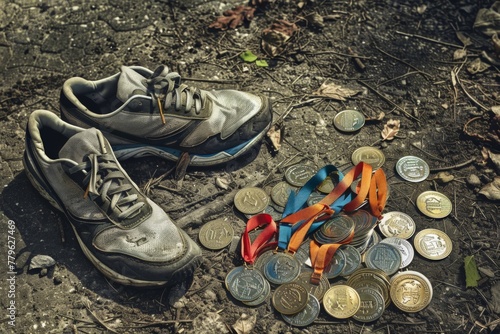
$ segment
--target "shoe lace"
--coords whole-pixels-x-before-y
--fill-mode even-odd
[[[138,194],[128,194],[132,188],[132,184],[124,182],[126,180],[125,176],[119,167],[114,157],[110,154],[98,154],[92,153],[87,156],[88,160],[69,169],[70,174],[82,171],[86,175],[83,180],[83,184],[87,186],[85,197],[90,195],[92,199],[100,198],[101,202],[104,203],[104,207],[105,211],[111,210],[120,220],[131,218],[138,214],[145,203],[138,200]]]
[[[152,98],[157,102],[163,125],[166,123],[163,110],[164,105],[167,108],[173,105],[175,110],[187,113],[194,111],[198,116],[202,108],[202,97],[200,89],[183,84],[181,84],[181,78],[179,74],[175,72],[165,73],[166,71],[164,66],[159,66],[154,72],[150,79],[145,80],[150,89]],[[164,104],[161,103],[161,99],[164,95]]]

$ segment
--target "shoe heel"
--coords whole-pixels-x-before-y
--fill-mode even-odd
[[[51,205],[60,211],[63,212],[62,208],[54,197],[49,193],[50,189],[48,186],[43,180],[42,176],[37,173],[33,164],[30,164],[28,160],[29,160],[28,154],[25,150],[23,157],[23,163],[26,175],[31,183],[34,187],[41,195],[43,197],[48,200]]]

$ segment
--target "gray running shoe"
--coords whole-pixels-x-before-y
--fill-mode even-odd
[[[165,66],[161,66],[153,72],[146,68],[136,66],[128,67],[122,66],[121,72],[107,78],[96,81],[90,81],[77,77],[69,79],[64,83],[60,98],[62,119],[70,123],[84,128],[93,127],[100,129],[112,145],[115,154],[119,160],[148,155],[156,155],[176,162],[184,152],[189,153],[191,166],[208,166],[223,163],[239,156],[259,142],[269,129],[272,119],[271,107],[266,97],[235,90],[219,90],[207,91],[181,84],[181,78],[178,73],[168,71]]]
[[[162,209],[143,194],[118,163],[110,145],[99,130],[94,128],[84,129],[65,123],[50,111],[38,110],[30,114],[26,134],[26,144],[23,162],[27,176],[36,189],[56,208],[65,214],[84,253],[101,272],[112,280],[127,285],[146,287],[151,286],[158,286],[183,280],[192,274],[201,261],[201,251],[197,244],[189,238],[187,234],[176,226]]]

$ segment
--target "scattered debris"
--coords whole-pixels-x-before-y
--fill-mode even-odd
[[[497,282],[497,283],[491,286],[491,303],[493,312],[500,314],[500,282]]]
[[[205,334],[220,334],[229,333],[229,331],[224,323],[222,318],[219,313],[215,312],[207,312],[206,314],[200,313],[197,317],[193,319],[193,324],[194,333]]]
[[[56,261],[51,257],[46,255],[37,255],[32,258],[29,266],[29,270],[38,269],[46,269],[51,267],[55,265]]]
[[[225,178],[220,177],[216,177],[215,182],[216,186],[222,189],[227,190],[229,187],[230,181]]]
[[[474,174],[470,174],[467,178],[466,181],[470,186],[475,187],[479,187],[481,184],[481,182],[478,176]]]
[[[489,9],[487,8],[482,8],[478,10],[475,21],[473,25],[473,28],[481,32],[486,35],[491,36],[496,33],[500,33],[500,1],[495,1]]]
[[[251,315],[251,316],[244,313],[243,313],[233,326],[232,326],[234,330],[235,330],[237,334],[246,334],[251,333],[256,323],[256,315]]]
[[[308,23],[310,25],[317,28],[323,28],[324,26],[324,21],[323,16],[322,16],[316,12],[314,12],[309,14],[304,17],[305,19]]]
[[[255,9],[257,8],[243,5],[240,5],[230,10],[223,11],[223,16],[218,17],[214,22],[209,25],[209,28],[224,30],[230,29],[234,29],[244,24],[247,24],[253,20]]]
[[[496,176],[493,181],[485,185],[478,193],[483,195],[490,200],[500,200],[500,176]]]
[[[476,58],[475,60],[470,63],[467,67],[467,71],[471,74],[475,74],[484,72],[490,68],[490,65],[483,62],[480,58]]]
[[[443,172],[439,172],[435,177],[434,180],[435,180],[440,183],[445,184],[443,183],[448,183],[454,180],[454,176],[448,172],[444,171]]]
[[[467,51],[464,49],[456,49],[453,55],[453,60],[460,60],[465,58],[467,54]]]
[[[464,259],[464,264],[466,280],[466,286],[467,288],[472,287],[476,287],[478,286],[478,282],[481,278],[478,271],[474,256],[466,256]]]
[[[290,39],[299,29],[295,23],[292,23],[285,20],[277,20],[270,27],[263,30],[261,44],[262,48],[267,55],[271,57],[275,57],[281,54],[286,50],[286,46]]]
[[[471,39],[469,38],[471,37],[466,36],[463,32],[457,31],[456,34],[457,37],[462,43],[465,47],[471,46],[473,44]]]
[[[270,127],[270,128],[267,133],[267,136],[270,140],[276,152],[281,148],[281,144],[284,137],[284,127],[275,124]]]
[[[371,121],[381,121],[385,116],[385,112],[381,111],[383,112],[381,112],[375,117],[365,117],[365,120],[366,122]]]
[[[400,128],[400,120],[397,120],[389,119],[381,132],[382,140],[393,140],[398,133]]]
[[[349,88],[343,87],[334,83],[329,83],[328,85],[325,81],[319,88],[319,89],[312,93],[315,95],[342,101],[346,101],[346,99],[355,95],[361,92],[360,90],[351,89]]]

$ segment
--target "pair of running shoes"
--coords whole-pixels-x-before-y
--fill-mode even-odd
[[[60,98],[61,118],[51,111],[36,110],[29,117],[26,132],[26,143],[23,161],[27,176],[39,193],[66,216],[86,257],[108,278],[124,285],[151,287],[174,283],[190,277],[201,261],[201,251],[198,245],[156,204],[147,197],[130,178],[120,164],[119,160],[150,155],[156,155],[172,161],[188,158],[191,166],[208,166],[222,164],[243,154],[259,143],[269,129],[272,119],[271,105],[266,97],[235,90],[203,90],[183,84],[178,73],[168,71],[168,67],[160,66],[154,71],[139,66],[122,67],[120,73],[94,82],[78,77],[68,79],[63,85]]]

